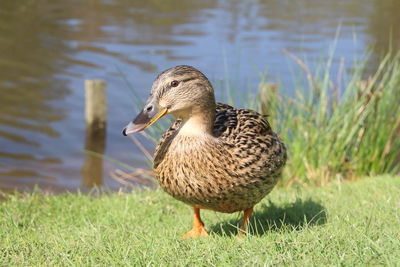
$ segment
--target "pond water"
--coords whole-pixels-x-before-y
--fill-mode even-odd
[[[399,48],[400,38],[400,0],[352,0],[322,1],[318,0],[218,1],[183,1],[161,0],[148,1],[108,0],[71,1],[53,0],[25,0],[21,1],[0,1],[0,188],[29,189],[36,185],[46,190],[72,190],[89,186],[81,171],[85,160],[84,83],[85,79],[101,78],[107,82],[108,116],[105,156],[135,167],[147,168],[148,164],[140,150],[130,139],[122,136],[121,131],[138,109],[131,88],[144,100],[154,78],[161,71],[177,64],[190,64],[202,70],[214,84],[221,84],[221,80],[232,80],[237,88],[256,91],[260,73],[266,71],[270,82],[280,81],[290,88],[291,76],[289,58],[281,51],[285,49],[298,56],[305,56],[310,63],[327,54],[340,24],[341,28],[335,55],[335,62],[344,61],[349,64],[354,57],[361,56],[368,47],[372,49],[371,68],[391,44]],[[117,190],[121,185],[110,177],[109,172],[120,166],[106,159],[102,167],[103,177],[96,182]],[[153,145],[145,144],[151,150]]]

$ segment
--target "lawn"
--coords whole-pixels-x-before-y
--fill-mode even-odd
[[[151,191],[127,193],[102,193],[94,192],[91,196],[79,194],[48,195],[35,193],[9,196],[7,200],[0,203],[0,266],[58,265],[99,265],[104,266],[117,265],[210,266],[275,265],[341,265],[354,266],[397,265],[400,258],[400,177],[382,176],[362,179],[354,183],[335,181],[324,187],[292,188],[288,189],[278,188],[255,208],[255,214],[250,226],[250,233],[242,239],[236,237],[239,214],[222,214],[205,210],[202,215],[210,235],[208,239],[184,240],[180,236],[191,227],[192,219],[191,209],[160,191]]]

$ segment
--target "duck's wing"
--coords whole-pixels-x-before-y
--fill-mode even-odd
[[[262,136],[273,134],[271,128],[268,122],[264,116],[254,111],[245,109],[238,109],[226,104],[217,103],[216,110],[216,120],[215,120],[213,132],[215,136],[224,140],[229,141],[229,140],[234,141],[241,136],[247,136],[251,137],[251,135]]]
[[[235,173],[254,181],[263,176],[262,180],[272,184],[276,182],[276,177],[280,172],[286,161],[286,148],[276,133],[273,132],[268,122],[264,116],[254,111],[245,109],[237,109],[225,104],[218,103],[216,120],[214,126],[214,135],[220,140],[224,147],[237,164],[229,168],[234,169]]]

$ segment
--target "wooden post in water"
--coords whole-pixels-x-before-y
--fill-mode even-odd
[[[107,115],[106,84],[104,80],[85,80],[85,117],[86,123],[85,146],[86,153],[85,156],[85,160],[81,170],[83,178],[82,185],[84,187],[89,187],[98,186],[103,184],[103,161],[102,156],[105,150],[106,126]]]
[[[105,128],[106,124],[107,111],[106,94],[106,85],[105,81],[97,79],[98,80],[85,80],[85,102],[86,100],[85,109],[85,118],[87,127],[97,128],[100,129]]]

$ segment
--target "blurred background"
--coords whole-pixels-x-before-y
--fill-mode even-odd
[[[372,53],[367,67],[375,70],[379,60],[390,48],[398,48],[400,44],[400,0],[351,0],[323,1],[319,0],[215,1],[179,1],[161,0],[145,1],[123,0],[90,0],[84,1],[36,0],[6,1],[2,0],[0,7],[0,189],[29,189],[36,185],[45,190],[57,191],[81,189],[90,185],[81,174],[85,159],[84,80],[99,78],[107,81],[108,120],[104,155],[113,160],[105,160],[101,169],[103,176],[97,183],[116,190],[122,185],[108,175],[122,162],[134,167],[147,168],[148,164],[140,149],[129,139],[121,135],[121,130],[140,108],[135,95],[145,101],[153,80],[160,71],[178,64],[186,64],[195,66],[207,75],[218,90],[217,100],[224,101],[223,87],[228,83],[236,89],[256,93],[261,75],[266,75],[268,81],[284,84],[289,89],[293,86],[291,62],[284,50],[304,59],[311,65],[328,56],[331,45],[337,40],[333,63],[335,70],[341,64],[349,68],[353,60],[363,57],[367,52]],[[146,144],[151,151],[152,145]]]

